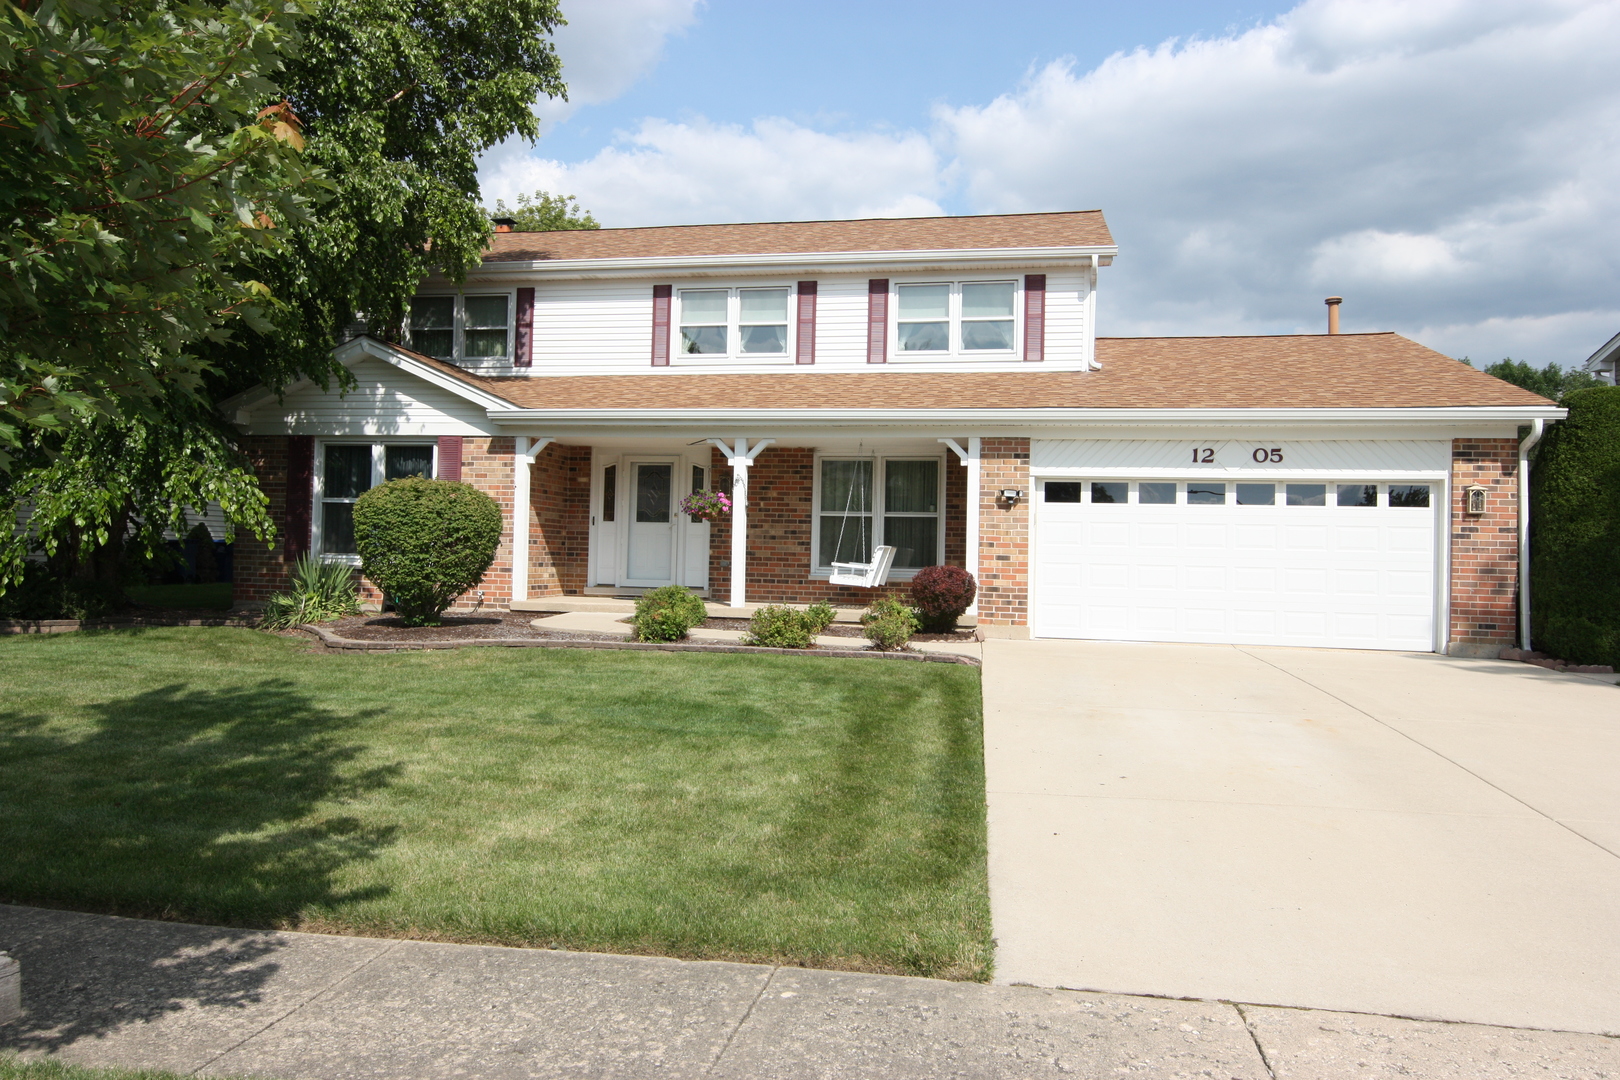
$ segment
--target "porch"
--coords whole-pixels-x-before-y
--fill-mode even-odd
[[[512,519],[529,523],[512,538],[512,609],[541,610],[610,610],[641,591],[675,583],[712,600],[713,613],[744,617],[762,604],[805,604],[824,601],[855,614],[879,594],[903,592],[919,568],[942,563],[966,567],[970,533],[977,535],[978,506],[966,494],[979,481],[970,439],[882,438],[593,439],[588,443],[521,435],[514,440],[513,459],[530,481],[514,484]],[[831,584],[831,562],[864,562],[880,543],[899,549],[887,583],[879,590]],[[730,517],[707,521],[680,513],[681,500],[696,489],[729,492],[734,503]]]

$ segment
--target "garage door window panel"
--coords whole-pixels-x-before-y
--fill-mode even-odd
[[[1187,484],[1187,501],[1189,505],[1224,505],[1226,501],[1226,485],[1222,483],[1209,483],[1200,482]]]
[[[1129,484],[1124,482],[1092,482],[1091,487],[1091,502],[1098,504],[1124,504],[1128,502]]]
[[[1044,501],[1048,503],[1067,503],[1076,504],[1082,502],[1082,484],[1078,482],[1058,481],[1049,481],[1044,486]]]
[[[1322,507],[1327,505],[1326,496],[1327,489],[1325,484],[1287,484],[1285,492],[1285,501],[1287,506],[1301,506]]]
[[[1378,502],[1378,490],[1375,484],[1338,484],[1337,489],[1337,505],[1341,507],[1376,507]]]
[[[1275,505],[1275,484],[1268,484],[1238,483],[1236,487],[1236,505],[1261,506]]]
[[[1146,505],[1176,505],[1177,487],[1176,483],[1154,482],[1143,482],[1138,485],[1138,503]]]
[[[1430,485],[1389,485],[1389,506],[1393,508],[1428,508],[1430,504]]]

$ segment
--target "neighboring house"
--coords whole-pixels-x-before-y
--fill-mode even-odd
[[[1611,385],[1620,385],[1620,334],[1617,334],[1596,351],[1583,365],[1584,369]]]
[[[729,602],[869,602],[872,592],[828,584],[831,562],[863,560],[878,543],[898,548],[890,589],[931,563],[966,565],[980,581],[977,621],[987,634],[1489,652],[1516,640],[1520,425],[1562,416],[1554,404],[1394,334],[1096,339],[1097,279],[1117,251],[1100,212],[497,234],[483,266],[462,286],[425,281],[401,345],[361,336],[336,350],[359,384],[345,396],[306,383],[231,401],[285,539],[274,552],[243,542],[236,574],[239,601],[259,602],[284,584],[289,562],[305,550],[352,561],[352,501],[372,484],[417,471],[464,480],[491,493],[513,521],[490,575],[468,602],[543,610],[546,597],[682,584]],[[707,524],[677,514],[679,499],[704,486],[735,489],[736,518]]]

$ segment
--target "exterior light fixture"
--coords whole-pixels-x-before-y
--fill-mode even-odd
[[[1001,489],[999,493],[1000,499],[1010,503],[1014,503],[1020,500],[1024,493],[1018,489]]]
[[[1470,485],[1465,490],[1465,499],[1466,513],[1472,516],[1478,516],[1486,513],[1487,505],[1487,487],[1480,485]]]

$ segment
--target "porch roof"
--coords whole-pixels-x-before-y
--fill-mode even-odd
[[[479,377],[438,360],[410,354],[524,410],[663,410],[766,409],[770,410],[1113,409],[1264,409],[1547,408],[1554,403],[1391,332],[1370,334],[1098,339],[1096,354],[1102,370],[1057,372],[1020,367],[1001,372],[907,372],[900,364],[872,371],[834,372],[804,368],[768,374],[700,375],[668,370],[643,375]]]

